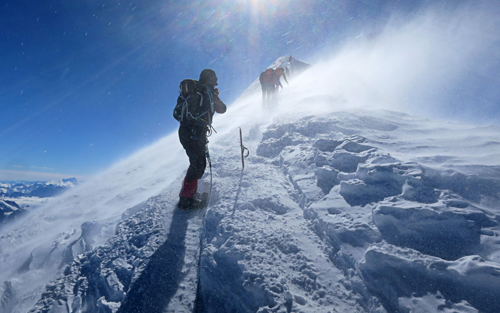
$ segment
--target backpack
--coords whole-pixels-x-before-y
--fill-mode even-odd
[[[275,71],[272,69],[269,68],[262,72],[259,78],[261,83],[272,83],[276,80],[275,75]]]
[[[173,112],[173,117],[182,124],[199,124],[196,122],[201,122],[206,124],[209,123],[210,113],[210,108],[203,108],[203,85],[197,81],[192,79],[185,79],[180,84],[180,94]],[[204,116],[208,114],[208,117]]]

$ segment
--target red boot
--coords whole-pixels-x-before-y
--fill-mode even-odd
[[[190,198],[192,198],[196,193],[198,185],[198,180],[196,179],[189,181],[185,178],[183,182],[183,185],[180,194],[181,197]]]
[[[200,200],[194,197],[196,193],[198,180],[196,179],[189,181],[185,178],[183,184],[180,194],[180,199],[178,205],[179,209],[188,209],[195,208],[199,206],[201,202]]]

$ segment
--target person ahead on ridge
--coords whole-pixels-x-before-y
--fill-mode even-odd
[[[266,105],[275,102],[275,93],[279,87],[283,88],[283,87],[280,81],[281,76],[283,76],[284,80],[288,83],[285,73],[284,68],[279,68],[273,69],[269,68],[262,72],[259,77],[259,80],[261,84],[262,92],[262,100],[264,105]]]
[[[288,83],[287,78],[285,74],[285,71],[281,66],[274,71],[275,73],[276,78],[277,82],[277,88],[278,86],[281,87],[283,90],[283,87],[280,81],[281,76],[283,76],[284,79],[288,86]]]
[[[183,182],[182,188],[180,192],[179,208],[187,208],[196,207],[201,200],[194,198],[198,187],[198,179],[201,179],[206,169],[206,146],[208,142],[207,135],[210,130],[212,118],[215,112],[222,114],[226,112],[226,105],[219,99],[219,90],[214,87],[218,85],[218,80],[215,72],[211,69],[204,69],[201,73],[198,82],[190,80],[194,84],[195,92],[194,96],[198,98],[196,106],[199,106],[198,113],[193,116],[194,113],[184,113],[188,108],[183,109],[182,114],[186,114],[186,118],[176,117],[176,113],[174,110],[174,117],[180,121],[180,126],[178,131],[180,142],[185,150],[189,160],[190,164]],[[182,96],[183,82],[181,85],[181,95],[178,100],[178,105],[183,101],[187,102],[186,98]]]

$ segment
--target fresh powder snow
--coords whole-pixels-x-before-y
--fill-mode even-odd
[[[17,222],[0,229],[0,311],[5,312],[406,312],[498,312],[500,307],[500,128],[452,123],[418,117],[393,109],[370,108],[372,92],[324,86],[342,86],[341,78],[318,83],[317,77],[340,70],[335,61],[313,67],[291,81],[290,86],[279,92],[279,103],[262,108],[260,89],[257,81],[223,114],[214,117],[215,132],[209,139],[213,182],[208,209],[185,211],[177,210],[178,194],[188,161],[175,133],[115,165],[107,171],[41,206]],[[240,126],[243,133],[243,143],[251,152],[242,169],[239,136]],[[201,191],[210,191],[210,171],[208,167],[200,185]],[[279,58],[274,65],[285,63],[287,58]]]

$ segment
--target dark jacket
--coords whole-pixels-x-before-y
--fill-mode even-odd
[[[225,113],[227,108],[225,104],[222,102],[218,96],[218,89],[214,89],[213,87],[207,85],[203,85],[203,89],[202,93],[203,97],[203,104],[202,106],[207,108],[209,113],[208,114],[208,123],[203,126],[211,125],[212,120],[215,112],[221,114]],[[212,106],[213,103],[213,108]]]
[[[191,121],[181,122],[178,132],[180,141],[186,152],[189,158],[190,164],[185,178],[189,181],[195,179],[199,179],[202,177],[206,167],[205,147],[207,143],[207,132],[211,123],[214,113],[225,113],[226,109],[226,105],[222,102],[218,96],[218,91],[212,87],[203,85],[203,90],[201,91],[203,98],[202,104],[203,112],[207,111],[206,115],[195,121]],[[213,110],[211,109],[213,105]]]

